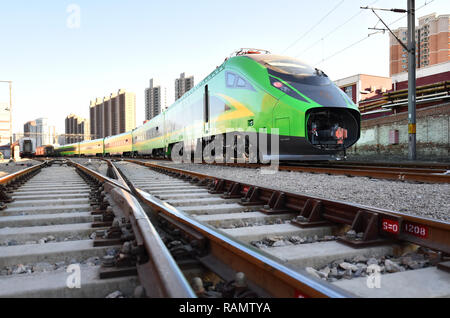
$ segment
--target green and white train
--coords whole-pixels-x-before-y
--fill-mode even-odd
[[[186,154],[204,148],[206,144],[218,136],[234,134],[240,136],[256,135],[258,139],[274,137],[279,141],[279,153],[271,153],[270,144],[267,152],[258,151],[259,158],[286,160],[333,160],[338,158],[360,138],[360,114],[357,107],[346,94],[333,83],[323,71],[311,67],[297,59],[268,53],[263,51],[243,49],[231,57],[166,110],[143,125],[129,132],[114,136],[62,146],[55,149],[57,155],[87,156],[91,155],[102,156],[123,155],[128,156],[145,155],[170,157],[173,146],[182,142],[182,151]],[[235,141],[227,145],[234,147]]]

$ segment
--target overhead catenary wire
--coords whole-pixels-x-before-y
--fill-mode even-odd
[[[325,19],[326,18],[340,6],[346,0],[342,0],[334,7],[324,16],[315,24],[310,28],[303,34],[290,45],[285,49],[284,49],[282,53],[286,52],[288,50],[296,44],[302,39],[306,36],[315,28],[322,23]]]
[[[334,33],[349,22],[351,21],[362,13],[363,11],[360,9],[357,13],[351,16],[351,17],[341,24],[334,28],[332,30],[322,37],[317,41],[304,50],[298,55],[294,57],[298,57],[301,55],[305,53],[329,36]],[[381,0],[376,0],[371,3],[368,5],[372,5],[376,3]]]
[[[363,38],[338,51],[316,63],[313,65],[318,65],[326,61],[355,46],[359,44],[370,37],[371,36],[382,32],[384,31],[380,31],[369,34]],[[407,13],[401,17],[395,20],[388,24],[388,26],[390,26],[394,24],[407,17]],[[415,10],[416,12],[426,6],[435,1],[436,0],[432,0],[428,1],[425,1],[423,5]]]

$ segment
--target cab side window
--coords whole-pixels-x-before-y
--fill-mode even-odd
[[[236,79],[236,75],[234,73],[228,72],[226,74],[226,86],[230,88],[234,88],[235,83]]]
[[[255,91],[255,90],[251,84],[242,77],[234,73],[230,72],[226,72],[226,85],[228,88],[232,88],[245,89]]]

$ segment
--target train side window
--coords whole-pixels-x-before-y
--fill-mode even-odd
[[[237,84],[238,88],[241,88],[253,91],[256,91],[252,85],[246,80],[240,77],[238,78]]]
[[[226,86],[230,88],[234,88],[235,87],[236,77],[237,77],[234,73],[228,72],[226,74]]]
[[[237,87],[241,88],[245,88],[246,86],[246,81],[240,77],[238,77],[237,83]]]
[[[255,91],[254,87],[246,80],[242,77],[235,74],[231,72],[227,72],[226,75],[226,86],[230,88],[234,88],[245,89]]]

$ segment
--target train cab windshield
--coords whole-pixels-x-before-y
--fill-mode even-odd
[[[324,106],[339,107],[346,107],[351,100],[344,94],[340,90],[329,78],[324,72],[305,63],[301,60],[277,55],[267,54],[249,55],[248,56],[266,67],[271,78],[271,83],[274,84],[272,78],[279,78],[285,81],[303,95]],[[288,95],[294,96],[292,93]],[[304,99],[300,97],[299,99]]]

